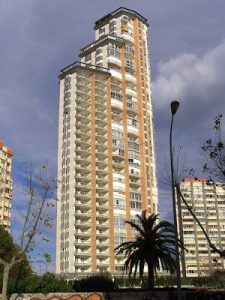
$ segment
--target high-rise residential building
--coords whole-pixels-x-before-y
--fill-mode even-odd
[[[106,15],[95,23],[95,41],[80,50],[80,62],[76,62],[61,70],[59,77],[60,83],[59,129],[58,142],[58,178],[60,183],[58,189],[56,255],[56,273],[72,277],[103,271],[118,273],[122,271],[123,261],[123,256],[114,257],[114,248],[123,242],[132,238],[132,232],[130,226],[125,224],[125,220],[131,220],[138,213],[145,209],[157,213],[158,204],[153,119],[149,62],[148,37],[148,24],[146,19],[136,12],[125,8],[120,8],[115,11]]]
[[[185,178],[181,185],[181,191],[188,204],[190,205],[209,236],[213,244],[220,249],[225,249],[225,184],[217,182],[216,183],[210,182],[204,179],[199,179]],[[212,251],[200,227],[193,218],[182,201],[178,199],[178,217],[180,232],[180,237],[184,242],[187,251],[183,251],[182,256],[181,268],[184,277],[192,277],[205,276],[217,269],[225,267],[225,261]]]
[[[12,165],[13,153],[11,149],[3,145],[3,143],[0,139],[0,223],[6,230],[10,231],[11,212],[12,190]]]

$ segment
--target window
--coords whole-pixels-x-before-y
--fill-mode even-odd
[[[92,60],[91,59],[91,54],[87,54],[89,55],[85,56],[85,62]]]
[[[105,33],[105,27],[103,27],[99,29],[99,35],[104,35]]]

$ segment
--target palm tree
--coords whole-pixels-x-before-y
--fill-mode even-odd
[[[141,215],[137,215],[138,222],[132,221],[125,221],[132,226],[131,227],[137,231],[137,235],[133,241],[124,242],[115,248],[116,255],[123,253],[126,259],[124,265],[126,272],[129,271],[129,277],[131,276],[134,269],[134,278],[138,270],[139,272],[140,278],[143,279],[145,265],[147,264],[148,270],[148,288],[154,288],[154,276],[156,271],[161,265],[164,270],[169,271],[171,275],[176,271],[175,249],[175,232],[174,225],[166,221],[157,222],[158,215],[154,214],[147,215],[146,209]]]

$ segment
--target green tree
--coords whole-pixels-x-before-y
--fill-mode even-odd
[[[27,184],[24,192],[24,196],[27,206],[23,214],[24,220],[20,236],[20,244],[18,248],[14,243],[12,239],[9,235],[5,235],[2,231],[3,237],[5,242],[2,242],[2,249],[0,255],[0,264],[3,268],[2,300],[6,300],[7,298],[8,283],[10,272],[15,265],[22,262],[27,254],[33,250],[36,244],[34,239],[38,235],[39,237],[43,235],[42,226],[51,227],[51,217],[47,213],[47,208],[52,205],[52,200],[53,189],[55,186],[55,180],[48,171],[47,165],[43,164],[38,172],[35,172],[31,164],[27,170]],[[0,235],[0,241],[3,239]],[[2,186],[0,190],[2,191]]]
[[[102,274],[100,273],[99,275],[95,275],[77,280],[74,281],[73,287],[76,292],[89,292],[93,291],[102,292],[108,292],[112,291],[117,288],[117,286],[116,282],[112,280],[111,276],[108,274]]]
[[[208,173],[210,177],[210,181],[217,180],[222,181],[220,182],[225,182],[225,142],[222,138],[222,127],[221,129],[222,121],[222,114],[220,114],[215,117],[214,122],[214,137],[207,139],[202,147],[202,149],[206,155],[207,159],[207,161],[204,165],[203,167],[203,171]]]
[[[143,279],[145,265],[147,265],[148,271],[148,288],[154,288],[154,279],[155,273],[161,264],[163,270],[169,271],[172,275],[175,271],[175,234],[174,225],[166,221],[157,222],[158,216],[155,214],[147,215],[147,211],[143,211],[141,215],[136,216],[138,221],[137,223],[133,221],[126,221],[126,223],[131,225],[132,228],[136,230],[137,234],[134,240],[123,243],[117,247],[115,249],[117,255],[123,253],[126,259],[124,265],[126,272],[129,271],[129,278],[133,273],[135,278],[137,273],[138,272],[141,279]]]
[[[43,256],[44,260],[45,258],[46,268],[46,274],[48,271],[48,263],[49,265],[52,261],[51,255],[47,253],[44,253]]]

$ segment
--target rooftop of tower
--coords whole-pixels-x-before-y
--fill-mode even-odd
[[[114,11],[104,16],[100,19],[95,22],[95,26],[94,29],[97,29],[106,23],[111,19],[120,14],[124,13],[128,14],[137,18],[147,25],[148,27],[149,25],[146,18],[145,18],[141,15],[135,11],[133,10],[128,9],[123,7],[120,7]]]

